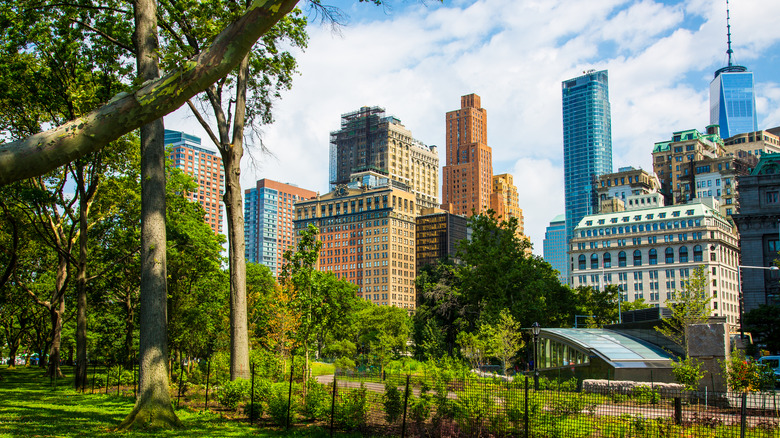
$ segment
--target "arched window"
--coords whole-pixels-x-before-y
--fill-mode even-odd
[[[604,253],[603,258],[603,267],[606,268],[611,268],[611,254],[607,252],[608,253]]]
[[[703,256],[702,249],[701,245],[695,245],[693,249],[693,256],[694,262],[702,262],[703,260]]]
[[[680,263],[684,263],[688,262],[688,250],[686,246],[683,246],[679,248],[679,261]]]
[[[649,250],[649,264],[652,265],[656,265],[657,263],[657,250],[654,248],[653,248]]]
[[[591,269],[598,269],[599,267],[599,259],[598,255],[594,253],[594,254],[591,255]]]
[[[640,250],[635,250],[633,254],[633,265],[636,266],[641,266],[642,264],[642,254]]]
[[[667,247],[665,251],[665,263],[670,264],[674,263],[674,251],[671,247]]]
[[[581,254],[578,259],[578,262],[579,270],[585,270],[586,268],[586,256]]]
[[[625,251],[620,251],[618,257],[618,266],[621,267],[625,267],[627,262],[626,261],[626,255]]]

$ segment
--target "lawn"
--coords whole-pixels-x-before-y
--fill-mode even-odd
[[[137,430],[129,432],[118,432],[112,431],[132,409],[133,401],[130,397],[100,394],[80,394],[72,389],[71,368],[62,369],[69,377],[65,379],[59,379],[55,389],[39,368],[21,368],[12,369],[2,366],[0,372],[0,438],[13,437],[98,437],[111,436],[134,437],[292,437],[330,436],[328,429],[298,428],[289,432],[263,429],[213,413],[204,413],[186,408],[178,409],[176,413],[184,424],[183,428],[170,431],[152,430]]]

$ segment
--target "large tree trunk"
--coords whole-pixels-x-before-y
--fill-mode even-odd
[[[217,36],[209,48],[190,60],[182,62],[180,68],[169,73],[164,77],[144,78],[145,82],[130,93],[123,93],[116,96],[100,108],[78,119],[19,141],[5,143],[0,148],[0,185],[43,174],[89,153],[98,150],[124,135],[173,111],[235,68],[261,36],[296,6],[298,0],[265,0],[252,2],[245,13]]]
[[[165,218],[166,210],[165,189],[166,181],[165,173],[164,128],[162,118],[141,127],[141,246],[140,340],[139,347],[139,393],[133,410],[120,425],[119,429],[128,429],[137,421],[145,426],[170,428],[181,424],[173,409],[168,388],[169,384],[167,369],[167,326],[166,239]],[[136,29],[134,36],[139,77],[146,81],[159,78],[156,7],[154,0],[136,0],[134,4]]]
[[[230,285],[230,306],[231,316],[230,320],[231,338],[231,380],[250,379],[246,287],[245,243],[242,192],[240,181],[240,162],[243,155],[243,144],[248,64],[248,55],[241,63],[237,80],[237,95],[232,144],[223,144],[221,148],[225,173],[225,189],[224,200],[228,222]]]
[[[77,177],[79,186],[79,254],[76,277],[77,295],[76,365],[75,372],[75,390],[85,390],[87,383],[87,324],[86,309],[87,305],[86,288],[86,276],[87,254],[88,235],[87,231],[88,225],[87,219],[89,206],[85,185],[84,168],[83,164],[78,163]]]
[[[126,293],[124,306],[125,304],[125,347],[124,345],[126,363],[129,364],[134,365],[133,345],[134,319],[134,315],[132,305],[132,294],[128,292]]]

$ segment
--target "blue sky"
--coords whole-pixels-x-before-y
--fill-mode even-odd
[[[440,162],[444,162],[444,113],[459,107],[461,94],[478,93],[488,114],[488,143],[493,149],[493,173],[514,173],[527,230],[537,254],[541,254],[545,227],[554,216],[563,212],[563,169],[560,83],[591,68],[609,70],[612,116],[614,169],[628,165],[650,170],[653,143],[670,139],[674,131],[696,128],[702,131],[708,123],[709,86],[714,70],[726,64],[726,1],[694,0],[675,2],[611,0],[574,1],[570,0],[389,1],[386,7],[344,0],[332,2],[350,18],[336,33],[327,25],[311,23],[309,48],[298,56],[300,74],[275,107],[276,123],[261,128],[263,141],[274,156],[254,153],[242,163],[242,185],[253,188],[256,180],[265,177],[326,193],[327,189],[329,132],[339,129],[340,115],[363,106],[380,106],[400,119],[419,141],[440,146]],[[780,126],[780,25],[780,1],[734,0],[730,3],[734,60],[755,73],[759,129]],[[166,119],[166,127],[207,137],[184,108]]]

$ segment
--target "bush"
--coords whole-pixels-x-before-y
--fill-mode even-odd
[[[687,358],[678,362],[672,362],[672,370],[677,382],[683,385],[686,390],[694,390],[698,389],[698,383],[704,377],[704,372],[701,368],[701,363],[691,358]]]
[[[637,403],[642,404],[658,404],[660,401],[660,395],[657,390],[652,389],[651,387],[645,386],[640,386],[635,388],[634,389],[633,394],[635,398]]]
[[[340,397],[337,397],[334,420],[339,426],[348,430],[356,429],[365,425],[368,418],[368,414],[367,391],[364,384],[361,383],[360,389],[346,391],[342,392]]]
[[[385,383],[385,392],[383,397],[383,401],[385,410],[385,416],[387,423],[392,424],[396,422],[399,419],[403,412],[403,402],[401,394],[396,385],[387,380]]]
[[[769,389],[774,387],[774,377],[771,368],[767,368],[753,361],[746,359],[741,352],[734,350],[728,359],[721,364],[727,377],[728,385],[730,390],[738,392],[748,392],[757,391],[763,389]]]
[[[217,391],[217,399],[224,408],[235,411],[241,403],[247,399],[250,389],[250,380],[239,379],[238,380],[225,382]]]
[[[295,421],[295,417],[294,413],[298,410],[297,398],[294,394],[298,392],[294,387],[292,400],[289,399],[289,383],[283,382],[271,385],[267,400],[267,410],[269,415],[274,423],[280,426],[286,426],[288,417],[288,405],[289,407],[289,417],[291,423]]]
[[[335,368],[339,370],[354,370],[356,366],[355,362],[351,359],[346,357],[342,357],[335,360],[334,363]]]
[[[306,419],[311,421],[327,419],[330,413],[331,394],[327,386],[317,383],[316,379],[309,379],[307,392],[300,410],[302,416]]]
[[[432,396],[423,392],[418,399],[417,397],[410,396],[409,403],[409,414],[412,421],[419,425],[425,423],[428,419],[430,415],[432,407]]]

